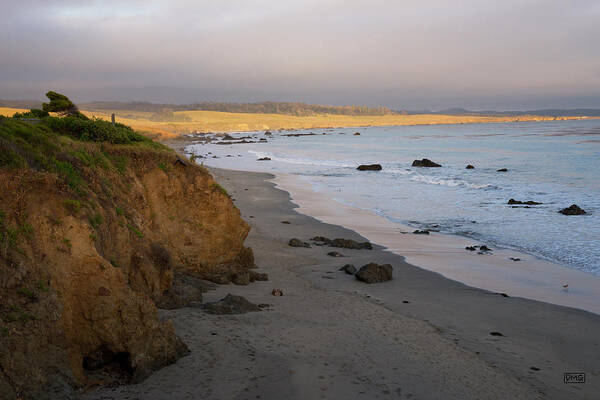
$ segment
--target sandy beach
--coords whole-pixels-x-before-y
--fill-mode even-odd
[[[340,226],[324,223],[298,212],[288,193],[276,188],[269,174],[212,169],[215,178],[231,195],[252,229],[246,243],[254,249],[258,271],[269,273],[269,281],[243,286],[223,285],[205,295],[204,302],[219,300],[229,293],[243,296],[254,303],[267,303],[272,306],[264,311],[230,316],[207,314],[197,307],[162,312],[162,318],[173,320],[177,333],[189,347],[191,354],[154,374],[140,384],[90,391],[81,396],[86,399],[337,399],[408,398],[417,399],[594,399],[600,391],[599,377],[600,373],[600,316],[586,311],[500,294],[468,286],[407,263],[403,257],[377,246],[372,250],[337,249],[346,257],[327,257],[330,247],[292,248],[287,243],[291,237],[306,241],[316,235],[365,241],[358,233]],[[349,262],[358,267],[372,261],[394,265],[394,279],[388,282],[368,285],[337,269]],[[585,372],[586,384],[564,384],[564,372]],[[270,291],[275,288],[281,289],[285,296],[273,297]]]

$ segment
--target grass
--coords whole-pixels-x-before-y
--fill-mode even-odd
[[[100,214],[96,214],[94,215],[89,217],[89,221],[91,225],[94,229],[98,228],[104,221],[104,219],[102,215]]]
[[[79,200],[72,199],[68,199],[63,202],[65,206],[71,213],[76,214],[81,210],[82,204]]]
[[[226,189],[221,186],[221,185],[217,183],[213,183],[212,185],[211,183],[211,188],[218,191],[224,195],[228,197],[230,197],[230,196],[226,190]]]
[[[126,224],[127,228],[137,236],[140,238],[143,238],[144,236],[142,232],[138,229],[132,225],[130,224]]]

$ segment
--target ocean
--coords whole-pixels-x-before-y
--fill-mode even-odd
[[[273,131],[271,136],[265,136],[263,132],[230,134],[237,138],[251,136],[253,141],[265,137],[268,142],[226,145],[210,144],[195,144],[187,147],[186,152],[206,158],[196,160],[208,166],[241,170],[291,174],[310,183],[314,191],[327,193],[333,201],[368,210],[396,223],[473,238],[478,243],[519,250],[564,266],[600,276],[600,119],[538,122],[319,129],[303,131]],[[576,203],[589,214],[581,216],[564,216],[557,211]],[[413,160],[427,158],[441,164],[441,168],[411,167]],[[381,163],[383,171],[357,171],[358,164]],[[528,207],[507,205],[510,198],[522,201],[532,200],[543,204]],[[285,134],[316,134],[294,137]],[[256,161],[263,157],[270,157],[271,161]],[[465,169],[470,163],[475,169]],[[508,172],[497,172],[504,167]]]

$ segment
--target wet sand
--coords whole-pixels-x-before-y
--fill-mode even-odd
[[[378,246],[371,250],[332,249],[328,247],[292,248],[286,244],[293,236],[305,241],[314,236],[366,240],[354,231],[298,213],[288,193],[276,188],[269,174],[211,169],[217,180],[233,197],[244,218],[253,227],[246,243],[254,249],[259,272],[268,272],[270,280],[245,286],[224,285],[206,294],[204,301],[215,301],[230,293],[244,296],[253,303],[270,303],[270,310],[234,316],[210,315],[195,307],[161,312],[162,317],[173,319],[178,334],[189,346],[192,354],[157,372],[140,384],[100,390],[83,395],[87,399],[387,399],[596,399],[600,389],[600,316],[586,311],[515,297],[505,297],[496,293],[471,287],[407,263],[403,257]],[[344,264],[351,263],[358,267],[371,261],[393,264],[394,281],[367,285],[338,270]],[[563,372],[585,372],[586,384],[563,384]],[[336,259],[325,254],[332,250],[342,252],[346,257]],[[272,288],[282,288],[284,297],[271,296]]]

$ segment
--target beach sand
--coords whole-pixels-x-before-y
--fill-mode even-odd
[[[215,301],[230,293],[244,296],[252,302],[272,304],[268,310],[240,315],[210,315],[197,308],[161,311],[161,315],[174,321],[177,333],[190,348],[191,354],[154,374],[140,384],[91,391],[81,396],[86,399],[327,399],[538,399],[597,399],[600,392],[600,316],[586,311],[515,297],[506,297],[445,278],[441,275],[406,263],[403,257],[377,246],[372,250],[334,249],[347,256],[342,258],[328,257],[329,247],[293,248],[287,245],[288,240],[295,237],[305,241],[314,236],[365,240],[357,232],[298,213],[288,193],[276,188],[269,174],[211,169],[216,179],[233,197],[244,218],[253,227],[246,243],[254,249],[258,271],[269,273],[269,281],[242,286],[224,285],[206,294],[204,301]],[[344,264],[351,263],[358,267],[372,261],[393,264],[394,281],[367,285],[338,270]],[[564,372],[585,372],[585,384],[564,384]],[[281,289],[285,296],[273,297],[270,291],[275,288]]]

